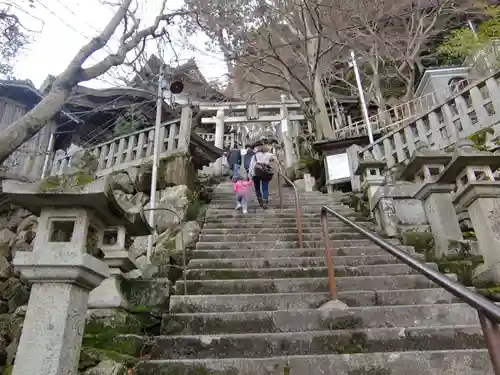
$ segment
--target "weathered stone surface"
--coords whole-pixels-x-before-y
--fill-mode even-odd
[[[36,232],[37,227],[38,223],[38,219],[35,215],[31,215],[27,217],[19,224],[19,225],[17,229],[17,234],[18,234],[22,231],[31,231]]]
[[[141,207],[149,201],[149,196],[146,194],[142,192],[139,192],[135,194],[129,202],[136,206],[141,206]]]
[[[5,257],[6,258],[10,258],[10,242],[14,239],[16,235],[10,229],[6,228],[5,228],[1,230],[0,231],[0,255]]]
[[[17,289],[22,287],[22,284],[20,280],[16,278],[12,277],[6,281],[2,283],[0,283],[0,297],[7,300],[13,296],[16,293]]]
[[[30,215],[30,212],[22,208],[17,208],[12,214],[9,218],[7,225],[7,229],[8,228],[13,231],[16,231],[17,227],[21,224],[24,219]]]
[[[121,363],[110,360],[105,360],[100,362],[97,366],[89,369],[83,374],[87,375],[127,375],[127,368]]]
[[[13,274],[13,267],[11,263],[4,257],[0,255],[0,280],[4,281],[11,277]]]
[[[183,223],[182,228],[175,236],[175,243],[176,249],[189,249],[194,248],[198,239],[199,235],[201,231],[201,225],[196,221],[191,221],[189,222]]]
[[[161,203],[157,203],[155,209],[155,214],[154,212],[155,220],[155,227],[158,233],[163,233],[168,230],[171,230],[177,226],[182,219],[185,211],[183,207],[176,207],[169,204]],[[144,207],[147,217],[149,217],[149,213],[150,203],[147,203]],[[178,217],[172,212],[168,210],[172,210],[180,215]]]
[[[138,258],[142,255],[146,254],[147,250],[148,237],[146,236],[142,236],[138,237],[135,237],[132,245],[130,249],[130,252],[133,258]]]
[[[126,173],[122,172],[121,173],[117,173],[112,175],[112,177],[110,181],[111,187],[114,189],[119,190],[127,194],[131,194],[135,191],[132,178]]]
[[[120,190],[114,190],[113,194],[118,204],[127,212],[140,212],[141,207],[135,206],[132,202],[133,195],[131,194],[127,194]]]

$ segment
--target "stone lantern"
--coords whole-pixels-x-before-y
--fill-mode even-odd
[[[435,182],[439,175],[445,168],[452,158],[452,155],[438,150],[430,150],[426,147],[420,147],[418,151],[415,151],[399,177],[402,179],[414,182],[420,185],[419,189],[415,191],[413,196],[423,202],[423,207],[433,235],[435,243],[436,253],[438,257],[454,252],[454,248],[458,246],[463,239],[455,209],[450,194],[454,189],[456,185],[449,183],[441,183]]]
[[[454,204],[467,209],[478,241],[480,251],[485,263],[484,267],[490,272],[488,278],[500,283],[500,182],[495,180],[493,172],[500,167],[500,156],[487,152],[481,152],[472,147],[472,143],[467,140],[462,140],[455,151],[452,159],[435,182],[442,184],[456,184],[456,190],[452,198]]]
[[[375,160],[370,154],[369,156],[365,156],[364,160],[360,161],[358,166],[354,173],[360,176],[361,184],[361,190],[366,191],[369,201],[376,191],[380,186],[384,184],[383,170],[386,166],[386,163],[383,161]]]
[[[130,237],[125,226],[121,226],[109,227],[99,232],[99,240],[100,248],[104,254],[103,262],[109,266],[111,276],[103,281],[98,287],[91,291],[89,299],[89,308],[105,309],[116,308],[130,309],[130,306],[122,290],[121,286],[123,279],[123,274],[138,268],[130,256],[128,249],[131,242]]]
[[[142,214],[126,214],[115,200],[107,179],[88,181],[74,176],[63,183],[63,177],[50,181],[44,180],[37,183],[23,183],[15,181],[3,181],[3,193],[7,195],[11,202],[25,208],[40,217],[32,252],[17,252],[13,261],[14,265],[25,279],[33,284],[12,375],[31,375],[35,374],[54,375],[76,375],[85,322],[89,293],[110,275],[108,267],[102,260],[104,254],[98,246],[109,227],[124,227],[130,235],[141,236],[150,234],[150,229]]]

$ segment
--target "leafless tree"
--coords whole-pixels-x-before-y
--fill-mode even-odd
[[[46,96],[31,110],[0,133],[0,163],[4,162],[11,153],[42,129],[44,125],[58,113],[71,95],[73,88],[82,82],[88,81],[101,76],[113,68],[122,65],[129,55],[134,55],[134,51],[140,55],[144,50],[143,45],[150,39],[156,39],[166,34],[166,28],[176,16],[186,15],[183,11],[166,12],[166,0],[162,0],[159,11],[153,22],[148,27],[143,27],[135,12],[136,7],[132,0],[121,0],[116,6],[116,11],[102,32],[79,50],[62,73],[57,77]],[[98,62],[85,68],[81,67],[98,51],[103,50],[113,35],[119,34],[120,43],[116,50]],[[137,57],[132,56],[131,62]]]
[[[355,78],[348,63],[351,49],[358,56],[364,89],[368,99],[385,109],[389,95],[408,100],[412,97],[415,81],[424,68],[423,56],[433,39],[452,25],[459,14],[469,6],[464,1],[450,0],[285,0],[265,1],[253,0],[245,4],[244,10],[254,15],[252,22],[241,16],[244,33],[238,33],[242,28],[240,24],[226,20],[226,28],[237,41],[223,47],[233,63],[233,79],[238,80],[243,96],[271,90],[284,92],[297,100],[315,126],[317,139],[331,138],[332,131],[325,102],[325,91],[335,99],[335,89],[324,87],[326,82],[330,85],[340,84],[346,88],[356,90]],[[216,32],[215,27],[206,21],[201,29]]]

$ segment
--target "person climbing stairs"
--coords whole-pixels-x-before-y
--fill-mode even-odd
[[[341,203],[343,194],[327,196],[317,192],[301,193],[300,200],[304,237],[303,248],[298,247],[294,194],[291,188],[283,188],[284,209],[280,209],[276,190],[271,195],[270,208],[264,211],[254,204],[249,207],[249,214],[244,216],[234,210],[234,196],[231,183],[227,181],[216,188],[200,238],[187,269],[186,282],[181,279],[175,285],[176,294],[171,297],[171,313],[164,316],[162,324],[162,336],[155,337],[144,351],[150,359],[137,365],[138,374],[149,375],[381,375],[491,375],[492,371],[479,324],[476,311],[393,257],[348,226],[333,218],[329,218],[329,229],[339,299],[348,305],[347,309],[321,309],[330,299],[325,254],[320,222],[320,207],[325,204],[370,230],[376,230],[372,222]],[[419,259],[423,258],[410,247],[400,247]],[[389,240],[398,246],[398,240]]]

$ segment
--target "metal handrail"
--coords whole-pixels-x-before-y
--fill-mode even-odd
[[[175,210],[165,207],[157,207],[153,208],[143,208],[143,212],[146,211],[167,211],[174,214],[178,218],[180,227],[181,225],[180,234],[182,251],[183,259],[182,257],[183,263],[181,267],[175,265],[171,265],[171,267],[181,269],[183,277],[184,283],[184,294],[187,295],[187,277],[186,273],[187,267],[186,250],[184,244],[185,244],[183,234],[182,221],[182,217]],[[154,256],[156,249],[156,244],[155,244],[152,256]],[[156,228],[153,228],[154,232],[156,232]],[[151,261],[151,259],[148,260]]]
[[[278,175],[278,191],[280,198],[280,208],[283,209],[283,202],[282,187],[281,183],[280,178],[283,178],[287,183],[291,185],[294,190],[295,198],[296,211],[297,223],[297,231],[299,248],[303,248],[303,236],[302,221],[300,209],[300,204],[298,191],[296,185],[288,178],[283,174],[281,170],[273,168]]]
[[[463,285],[453,280],[419,260],[414,258],[407,252],[389,243],[380,237],[363,228],[325,205],[321,209],[321,222],[327,260],[329,282],[332,299],[338,300],[333,267],[333,260],[328,230],[328,214],[332,215],[353,228],[358,232],[407,265],[414,270],[425,276],[447,291],[478,311],[479,319],[482,328],[492,365],[495,375],[500,375],[500,328],[498,324],[500,321],[500,307],[481,295],[467,288]]]

